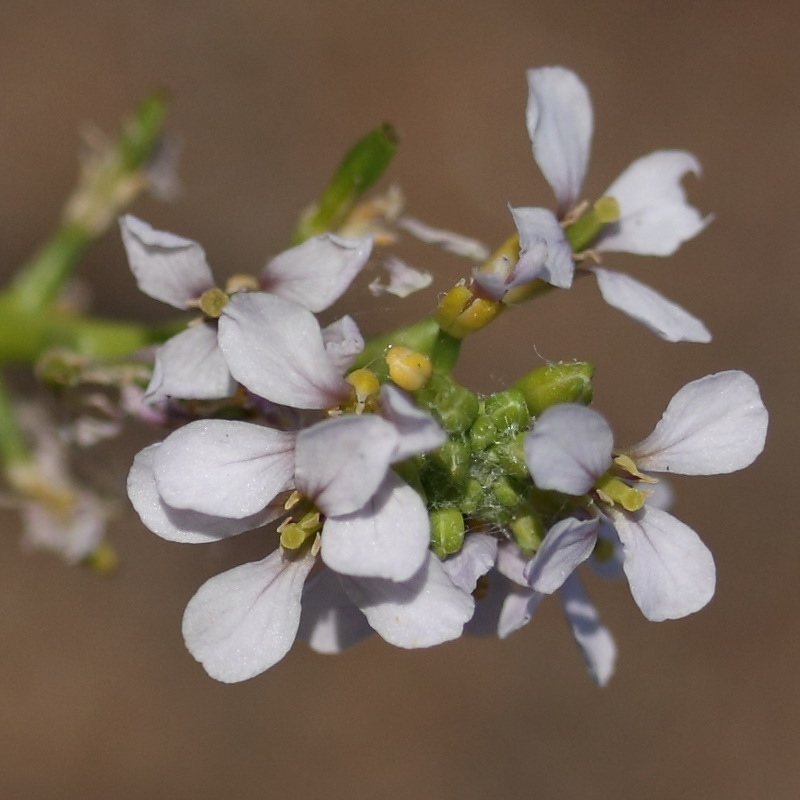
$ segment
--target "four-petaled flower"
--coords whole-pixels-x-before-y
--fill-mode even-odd
[[[569,517],[553,525],[525,572],[530,587],[548,594],[558,589],[575,568],[593,553],[603,517],[612,525],[623,547],[623,565],[634,599],[647,619],[658,621],[682,617],[701,609],[714,595],[716,569],[710,552],[691,528],[652,504],[645,503],[645,494],[635,487],[652,482],[649,473],[672,473],[688,475],[722,474],[744,469],[763,450],[769,418],[754,380],[739,370],[710,375],[687,384],[674,395],[657,426],[647,438],[613,458],[613,437],[607,422],[598,412],[580,405],[562,404],[548,409],[538,418],[524,445],[526,462],[536,486],[574,496],[591,495],[590,515]]]
[[[497,292],[539,278],[562,289],[571,286],[575,269],[573,249],[563,228],[577,209],[588,161],[593,128],[593,110],[587,89],[575,73],[560,66],[528,70],[529,97],[526,120],[536,162],[557,197],[557,213],[544,208],[511,208],[520,239],[520,258],[504,285],[498,286],[496,275],[474,272],[475,280],[496,296]],[[700,173],[700,165],[691,153],[675,150],[658,150],[633,162],[602,195],[613,198],[619,206],[619,219],[605,226],[589,244],[593,253],[616,252],[663,256],[670,255],[685,241],[697,235],[709,221],[688,203],[680,181],[687,172]],[[598,266],[585,267],[596,276],[602,296],[610,304],[632,317],[667,341],[709,342],[711,335],[701,321],[651,288],[622,273]]]
[[[227,292],[218,289],[202,248],[197,242],[157,229],[129,214],[120,219],[122,236],[131,269],[141,290],[152,297],[180,309],[202,309],[204,317],[167,341],[157,350],[153,375],[145,396],[150,400],[168,397],[187,399],[215,399],[231,396],[236,384],[218,343],[218,318],[236,316],[240,304],[253,303],[254,297],[275,296],[295,302],[315,313],[328,308],[342,295],[368,260],[372,245],[372,238],[346,239],[330,234],[317,236],[278,255],[267,263],[257,278],[232,278]]]

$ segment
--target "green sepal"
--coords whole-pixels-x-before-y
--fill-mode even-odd
[[[318,202],[304,213],[293,234],[292,245],[299,244],[311,237],[329,231],[335,231],[342,223],[361,195],[376,183],[388,167],[397,150],[398,138],[396,132],[390,124],[386,123],[365,135],[348,151]]]

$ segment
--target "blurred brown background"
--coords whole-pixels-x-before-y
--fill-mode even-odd
[[[489,336],[468,348],[462,378],[490,391],[548,359],[586,358],[597,365],[596,404],[609,415],[623,443],[646,435],[675,389],[702,374],[736,367],[757,377],[773,419],[766,452],[752,469],[734,476],[677,481],[677,515],[698,529],[717,557],[719,580],[716,598],[704,612],[678,623],[644,622],[623,585],[589,582],[589,589],[620,648],[618,673],[605,691],[590,683],[555,602],[545,603],[530,626],[506,641],[464,640],[429,651],[398,652],[376,639],[338,657],[321,657],[299,645],[277,668],[241,686],[218,685],[184,652],[179,627],[184,603],[207,577],[266,551],[258,536],[209,548],[169,545],[145,531],[130,512],[112,533],[124,566],[110,581],[65,567],[47,555],[21,555],[15,515],[4,511],[0,561],[0,798],[371,798],[690,798],[740,800],[800,797],[798,594],[798,538],[792,505],[797,446],[797,198],[799,119],[798,11],[793,3],[525,0],[372,2],[308,0],[6,2],[0,32],[0,262],[6,275],[48,231],[75,176],[76,131],[89,120],[111,131],[139,98],[156,85],[172,92],[169,129],[183,139],[182,196],[170,206],[143,199],[134,210],[153,224],[202,241],[218,274],[252,270],[284,246],[297,211],[315,196],[345,148],[368,128],[390,119],[402,133],[402,149],[391,171],[418,218],[498,244],[512,229],[506,204],[551,204],[550,192],[534,166],[524,125],[525,68],[558,62],[578,71],[596,102],[596,135],[586,193],[596,197],[633,158],[662,146],[691,149],[705,166],[702,181],[687,181],[693,202],[717,216],[713,226],[668,261],[608,258],[609,265],[630,269],[705,320],[716,337],[710,346],[665,344],[604,304],[590,283],[503,318]],[[85,265],[99,312],[137,316],[168,313],[135,290],[115,234],[91,251]],[[94,470],[109,486],[122,487],[130,455],[153,435],[140,431],[92,456]],[[415,301],[374,303],[355,315],[366,332],[433,299],[430,293]],[[441,291],[465,266],[429,251],[414,263],[438,270]]]

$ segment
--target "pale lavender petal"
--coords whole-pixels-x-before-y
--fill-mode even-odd
[[[587,565],[596,575],[609,580],[622,580],[625,576],[623,565],[623,549],[615,528],[604,516],[599,519],[598,538],[604,545],[603,551],[603,558],[599,558],[596,550],[592,557],[587,561]],[[652,495],[647,502],[651,505]]]
[[[527,70],[529,93],[526,121],[535,159],[544,176],[555,192],[560,217],[578,202],[588,162],[593,128],[593,111],[588,91],[576,74],[560,66]]]
[[[329,654],[339,653],[365,639],[374,633],[362,612],[357,608],[344,591],[337,575],[331,569],[323,569],[305,584],[302,599],[302,611],[298,636],[317,652]]]
[[[676,251],[681,244],[697,235],[709,222],[710,218],[703,219],[699,212],[687,203],[681,180],[688,171],[698,175],[701,171],[699,163],[693,155],[684,151],[656,151],[633,162],[603,194],[615,198],[620,205],[620,220],[606,227],[592,246],[597,251],[621,251],[647,255],[667,256]]]
[[[240,421],[222,420],[197,420],[175,431],[163,441],[155,456],[154,471],[157,488],[162,499],[170,506],[218,516],[241,519],[261,512],[279,493],[292,488],[295,434]]]
[[[728,473],[745,468],[763,451],[768,424],[768,413],[761,399],[757,383],[742,371],[727,371],[706,376],[689,383],[676,393],[650,436],[627,451],[641,470],[696,475]]]
[[[650,287],[622,273],[598,267],[592,267],[591,271],[595,274],[602,296],[606,302],[639,322],[664,340],[672,342],[683,341],[706,343],[711,340],[711,334],[700,320]]]
[[[486,260],[491,253],[486,246],[477,240],[446,230],[435,228],[411,217],[403,216],[397,222],[398,227],[407,231],[413,236],[423,242],[439,246],[446,251],[476,261]]]
[[[389,274],[389,283],[384,283],[378,276],[369,283],[369,289],[373,296],[380,296],[384,294],[391,294],[401,298],[405,298],[418,291],[428,287],[433,282],[433,277],[430,273],[416,269],[395,257],[388,257],[384,259],[383,266]]]
[[[474,601],[471,595],[454,586],[438,558],[428,551],[422,568],[411,578],[402,582],[373,578],[361,578],[341,577],[342,585],[350,597],[362,610],[373,629],[387,642],[401,648],[420,648],[433,646],[459,637],[474,611]]]
[[[536,554],[525,569],[525,576],[531,588],[542,593],[551,594],[561,587],[578,566],[589,558],[597,540],[598,521],[594,519],[582,521],[568,517],[551,527],[541,544]]]
[[[460,551],[442,562],[445,570],[455,585],[465,591],[471,593],[475,590],[479,578],[487,573],[493,566],[496,560],[498,547],[498,542],[496,538],[485,534],[475,533],[467,536]]]
[[[511,582],[495,570],[491,570],[479,584],[479,591],[472,593],[475,600],[475,612],[469,622],[465,625],[464,634],[479,636],[498,636],[499,621],[503,606],[512,586]]]
[[[300,304],[316,314],[332,305],[347,289],[368,260],[372,247],[372,236],[358,239],[346,239],[329,233],[312,238],[278,255],[266,265],[261,274],[261,288],[265,291]]]
[[[295,457],[295,481],[297,489],[312,500],[325,515],[349,514],[358,510],[374,495],[386,475],[398,442],[398,435],[393,425],[375,415],[349,415],[324,420],[298,433]]]
[[[586,493],[610,466],[613,443],[613,435],[607,421],[597,412],[582,405],[565,403],[553,406],[544,411],[536,420],[533,430],[526,435],[524,442],[525,460],[535,484],[541,489],[558,491],[577,496]]]
[[[236,384],[218,346],[216,322],[200,322],[174,336],[159,347],[156,353],[153,373],[144,397],[149,403],[168,397],[183,399],[216,399],[228,397],[234,393]]]
[[[362,351],[364,347],[364,340],[356,323],[350,316],[344,316],[322,329],[321,333],[328,358],[337,370],[342,373],[349,369],[355,359]]]
[[[276,403],[298,408],[318,409],[336,406],[349,396],[351,387],[343,378],[327,353],[318,322],[311,312],[299,304],[266,293],[236,293],[225,307],[219,322],[219,345],[233,376],[252,392]]]
[[[528,590],[528,583],[525,577],[525,569],[528,563],[528,559],[523,556],[516,545],[511,542],[502,542],[498,544],[496,567],[497,571],[503,576],[512,582]]]
[[[446,440],[446,434],[432,416],[417,406],[406,393],[397,387],[390,384],[386,384],[381,387],[380,397],[382,417],[389,421],[395,428],[399,436],[396,448],[392,458],[392,464],[402,461],[413,455],[431,451],[443,445]]]
[[[544,595],[531,589],[524,589],[520,587],[512,586],[503,603],[498,622],[498,637],[506,638],[529,622]]]
[[[243,681],[262,673],[282,659],[294,642],[301,614],[301,596],[304,582],[314,563],[314,557],[307,551],[303,557],[291,559],[277,549],[264,560],[240,566],[212,578],[202,585],[189,602],[184,613],[182,629],[187,648],[213,678],[228,683]]]
[[[272,503],[253,516],[236,519],[205,514],[189,510],[173,508],[164,503],[158,492],[153,471],[153,463],[156,451],[162,444],[157,443],[139,452],[134,459],[127,481],[128,495],[134,508],[147,528],[165,540],[183,543],[205,543],[219,540],[261,527],[286,513],[280,496]]]
[[[608,629],[602,625],[595,607],[587,597],[579,579],[574,574],[564,584],[559,593],[562,609],[572,630],[573,636],[584,658],[589,674],[598,685],[605,687],[613,674],[616,660],[616,645]]]
[[[417,492],[390,471],[376,493],[360,510],[351,514],[327,517],[323,528],[321,554],[326,565],[337,572],[347,575],[386,578],[396,581],[405,581],[418,571],[426,558],[430,539],[429,520],[425,506]]]
[[[527,208],[510,208],[520,241],[520,258],[516,272],[528,276],[527,281],[537,277],[558,288],[569,288],[572,284],[574,273],[574,259],[572,249],[557,218],[548,209],[533,207]],[[544,241],[546,248],[543,260],[537,244]],[[526,282],[515,278],[519,284]]]
[[[680,618],[699,610],[709,602],[715,591],[715,566],[711,553],[693,530],[666,512],[645,506],[641,511],[631,514],[613,510],[609,511],[624,549],[624,567],[634,599],[646,618],[652,621]]]
[[[140,290],[149,296],[181,309],[187,308],[187,303],[198,298],[206,290],[215,286],[214,278],[207,263],[204,251],[197,243],[174,234],[154,229],[150,225],[131,215],[125,215],[120,220],[121,234],[130,266]]]

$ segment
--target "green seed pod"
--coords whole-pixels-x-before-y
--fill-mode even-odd
[[[462,548],[465,532],[465,525],[463,517],[460,511],[454,508],[436,509],[430,512],[431,544],[431,549],[440,559],[457,552]]]
[[[520,391],[525,399],[529,413],[534,416],[541,414],[546,408],[561,403],[579,403],[587,406],[591,401],[593,394],[591,380],[595,368],[587,362],[562,362],[541,367],[519,379],[513,387]]]

